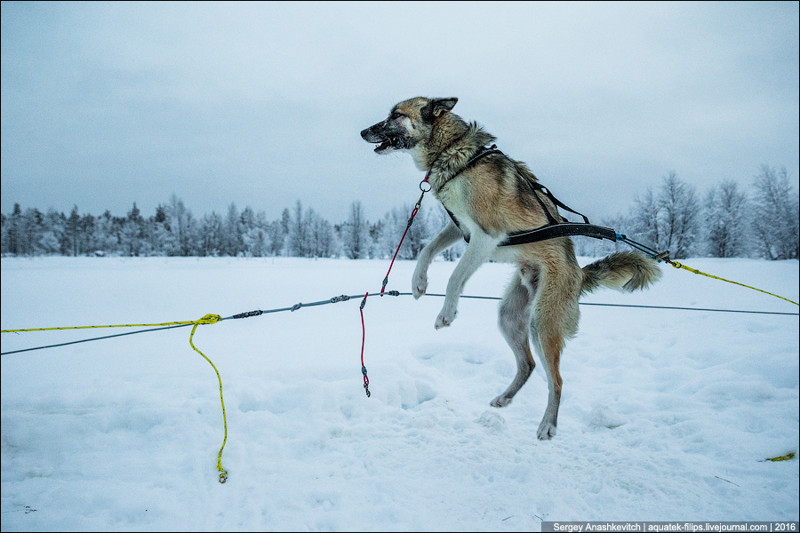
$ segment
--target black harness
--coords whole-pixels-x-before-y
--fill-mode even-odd
[[[575,236],[585,236],[617,242],[617,233],[611,228],[591,224],[586,216],[572,209],[560,201],[544,186],[537,182],[532,182],[525,179],[527,186],[547,217],[548,223],[538,228],[508,233],[506,239],[497,246],[511,246],[541,241],[560,237]],[[467,163],[464,167],[451,177],[437,190],[437,194],[453,179],[476,163],[479,159],[492,154],[505,155],[493,145],[489,147],[482,147]],[[546,195],[554,205],[583,218],[584,223],[573,223],[556,213],[559,220],[551,214],[538,193]],[[462,232],[466,241],[469,242],[468,233],[463,230],[454,214],[445,207],[445,209],[455,224]]]

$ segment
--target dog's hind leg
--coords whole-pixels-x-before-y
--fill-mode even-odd
[[[569,268],[540,273],[538,281],[539,288],[531,319],[531,334],[534,347],[546,371],[548,383],[548,404],[538,430],[537,435],[540,440],[550,439],[555,435],[563,381],[560,375],[559,366],[561,354],[566,340],[576,334],[580,314],[578,304],[578,298],[581,280],[580,276],[570,275]]]
[[[503,407],[509,404],[514,396],[527,381],[535,366],[530,349],[528,334],[531,300],[534,298],[531,289],[523,283],[518,272],[507,289],[504,297],[499,306],[498,322],[501,332],[514,353],[517,365],[517,372],[512,382],[504,392],[491,401],[491,407]]]

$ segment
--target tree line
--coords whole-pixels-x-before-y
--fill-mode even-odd
[[[1,253],[5,256],[63,255],[68,256],[207,256],[260,257],[284,256],[318,258],[381,259],[391,257],[408,223],[411,205],[394,208],[377,221],[367,221],[361,201],[352,202],[346,220],[334,225],[298,200],[292,208],[285,208],[278,219],[269,220],[263,211],[256,212],[250,206],[240,210],[232,202],[224,216],[214,212],[196,218],[174,194],[166,204],[157,206],[153,215],[144,217],[135,203],[126,216],[80,214],[76,205],[68,216],[53,209],[45,211],[15,204],[12,214],[0,214],[2,225]],[[670,251],[670,257],[677,259],[693,256],[730,257],[756,257],[774,260],[799,258],[798,195],[785,169],[779,170],[763,165],[751,184],[749,193],[732,180],[722,181],[700,195],[694,186],[669,173],[656,191],[650,188],[636,198],[628,213],[605,219],[599,222],[655,249]],[[447,222],[448,216],[437,202],[429,202],[418,214],[398,255],[401,259],[414,259],[422,248]],[[575,242],[578,255],[595,256],[604,255],[626,245],[577,236]],[[455,260],[464,252],[464,242],[444,252],[446,260]]]
[[[752,257],[772,260],[799,259],[800,239],[798,192],[793,185],[785,168],[778,170],[763,164],[752,180],[749,191],[743,189],[735,180],[725,180],[712,186],[702,195],[690,184],[683,181],[673,172],[662,178],[661,186],[655,191],[651,188],[637,196],[628,214],[604,220],[604,225],[614,228],[635,240],[660,251],[669,250],[671,258],[678,259],[694,256],[719,257]],[[577,242],[577,253],[584,255],[602,255],[610,250],[621,249],[625,244],[605,242],[601,244]]]
[[[278,219],[270,220],[263,211],[256,212],[250,206],[240,210],[232,202],[223,216],[215,212],[197,218],[175,194],[168,202],[157,206],[153,215],[145,218],[135,203],[126,216],[114,216],[107,209],[102,215],[80,214],[76,205],[68,216],[53,209],[43,212],[35,208],[23,208],[16,203],[12,213],[0,215],[2,226],[1,250],[4,256],[33,256],[52,255],[75,256],[199,256],[267,257],[282,256],[317,258],[338,257],[357,259],[391,257],[407,224],[411,206],[392,209],[376,222],[367,221],[361,201],[350,204],[348,219],[334,225],[298,200],[292,209],[286,208]],[[397,257],[407,259],[416,257],[422,247],[445,222],[446,212],[431,201],[431,206],[421,209]]]

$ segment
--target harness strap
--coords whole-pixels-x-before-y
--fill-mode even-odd
[[[542,207],[544,208],[543,203],[534,192],[538,190],[544,192],[551,201],[558,207],[570,212],[583,218],[585,224],[590,224],[590,223],[587,217],[581,213],[574,210],[566,205],[555,197],[547,187],[537,182],[528,182],[527,182],[529,186]],[[560,223],[558,222],[554,222],[552,217],[546,208],[545,211],[551,223]],[[561,217],[563,222],[569,222],[563,217]]]
[[[530,189],[531,195],[536,199],[548,219],[548,225],[556,225],[564,222],[568,222],[567,219],[559,215],[560,221],[553,217],[549,210],[541,199],[537,193],[537,190],[544,190],[547,195],[551,198],[551,201],[555,199],[545,187],[536,182],[531,182],[526,179],[522,178]],[[553,202],[556,205],[557,200]]]
[[[465,170],[469,168],[480,159],[486,156],[497,153],[502,154],[504,153],[496,148],[495,143],[490,147],[481,147],[467,162],[463,167],[450,177],[437,189],[436,194],[438,195],[447,184]]]
[[[554,238],[570,236],[586,236],[599,239],[606,239],[617,242],[617,233],[613,229],[591,224],[585,215],[574,210],[556,198],[547,187],[538,182],[533,182],[523,178],[532,195],[538,202],[548,220],[546,225],[534,229],[512,232],[497,246],[510,246],[535,242]],[[437,195],[446,184],[481,158],[494,153],[504,154],[494,144],[490,147],[483,147],[466,163],[464,167],[452,176],[437,190]],[[558,213],[558,207],[583,218],[584,223],[572,223]],[[445,207],[446,211],[454,223],[461,231],[466,242],[469,243],[469,234],[462,229],[454,213]],[[543,193],[556,207],[556,214],[558,218],[554,217],[541,198],[539,192]]]
[[[572,236],[586,236],[599,239],[607,239],[616,242],[616,233],[613,229],[586,223],[573,223],[566,222],[562,223],[550,224],[535,229],[513,232],[509,233],[506,239],[497,246],[510,246],[540,241],[559,237]]]
[[[600,239],[605,239],[616,242],[618,235],[613,229],[588,223],[554,222],[534,229],[524,230],[508,233],[506,239],[497,246],[511,246],[541,241],[560,237],[573,236],[585,236]],[[455,225],[461,230],[465,241],[469,243],[470,237],[461,227],[456,217],[449,209],[445,208]]]

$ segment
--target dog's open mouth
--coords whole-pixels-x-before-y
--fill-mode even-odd
[[[388,137],[379,136],[381,137],[376,137],[365,139],[374,144],[377,144],[373,151],[380,154],[397,148],[400,143],[398,138],[390,136]]]
[[[391,135],[376,141],[380,144],[373,150],[377,153],[384,153],[395,150],[403,150],[412,148],[414,144],[411,138],[403,136],[395,135]]]
[[[379,144],[375,147],[374,152],[378,153],[382,152],[394,147],[394,146],[391,140],[384,140],[386,141],[379,142]]]
[[[366,129],[361,132],[361,137],[366,141],[377,145],[373,150],[379,154],[385,153],[393,150],[407,148],[410,146],[408,140],[403,136],[389,132],[384,128],[378,128],[383,124],[378,124],[374,126]]]

